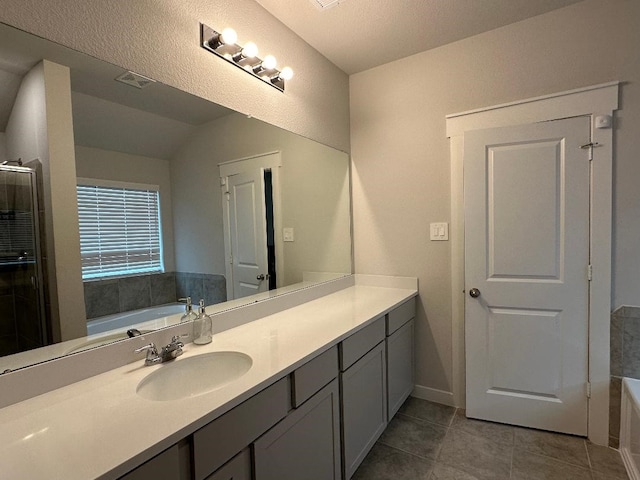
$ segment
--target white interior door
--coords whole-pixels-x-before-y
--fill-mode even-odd
[[[257,168],[250,171],[228,176],[228,192],[229,232],[231,248],[231,257],[233,294],[232,298],[239,298],[268,290],[268,266],[266,228],[266,213],[264,189],[263,169]]]
[[[580,435],[587,435],[589,214],[590,170],[588,150],[580,149],[590,138],[589,117],[577,118],[520,126],[475,131],[464,134],[465,281],[465,324],[467,413],[470,417]]]

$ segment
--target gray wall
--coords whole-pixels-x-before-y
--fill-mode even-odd
[[[302,271],[351,273],[348,173],[348,156],[344,153],[259,121],[237,114],[232,114],[200,126],[170,161],[174,215],[177,271],[225,274],[223,212],[221,190],[219,184],[220,172],[219,163],[277,151],[281,152],[282,165],[280,169],[281,211],[283,227],[295,227],[296,241],[282,243],[284,269],[278,273],[278,285],[287,285],[302,281]]]
[[[416,318],[417,356],[417,384],[449,393],[452,389],[451,252],[449,242],[429,242],[429,222],[450,221],[451,200],[449,146],[445,133],[445,115],[615,80],[623,81],[620,110],[615,118],[614,239],[614,306],[640,303],[640,256],[637,251],[640,234],[640,191],[637,187],[640,170],[637,153],[640,149],[640,67],[638,52],[640,41],[640,3],[636,0],[586,0],[568,7],[388,64],[350,77],[355,255],[356,272],[419,276],[420,299]]]

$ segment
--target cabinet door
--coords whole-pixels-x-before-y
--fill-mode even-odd
[[[178,445],[176,444],[120,478],[120,480],[147,480],[151,479],[158,480],[181,480],[181,476],[180,459]]]
[[[240,453],[226,464],[206,479],[207,480],[252,480],[251,469],[251,456],[249,448],[246,448]]]
[[[254,443],[255,480],[339,480],[341,472],[340,446],[339,395],[338,381],[335,379],[286,417]]]
[[[387,412],[386,401],[386,376],[385,343],[381,342],[368,353],[341,374],[342,439],[345,479],[350,479],[362,461],[384,430],[387,424],[386,417]]]
[[[387,349],[388,409],[388,421],[392,418],[413,390],[414,385],[413,381],[414,351],[414,321],[411,320],[396,331],[386,339]]]

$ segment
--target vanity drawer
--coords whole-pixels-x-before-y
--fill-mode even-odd
[[[385,338],[385,318],[383,315],[366,327],[357,332],[341,342],[339,350],[340,354],[340,370],[343,371],[348,368]]]
[[[329,350],[319,355],[293,372],[292,377],[292,400],[294,408],[298,407],[332,380],[338,376],[338,349],[336,345]]]
[[[286,377],[255,395],[225,414],[194,433],[193,438],[195,480],[202,480],[214,472],[288,414],[290,407],[290,389],[289,378]]]
[[[387,329],[386,333],[388,337],[410,320],[415,317],[415,298],[412,298],[396,308],[389,312],[387,322]]]

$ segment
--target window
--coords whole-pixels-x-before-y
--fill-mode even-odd
[[[83,280],[163,271],[160,212],[158,186],[138,184],[129,184],[87,179],[79,179],[77,188]]]

